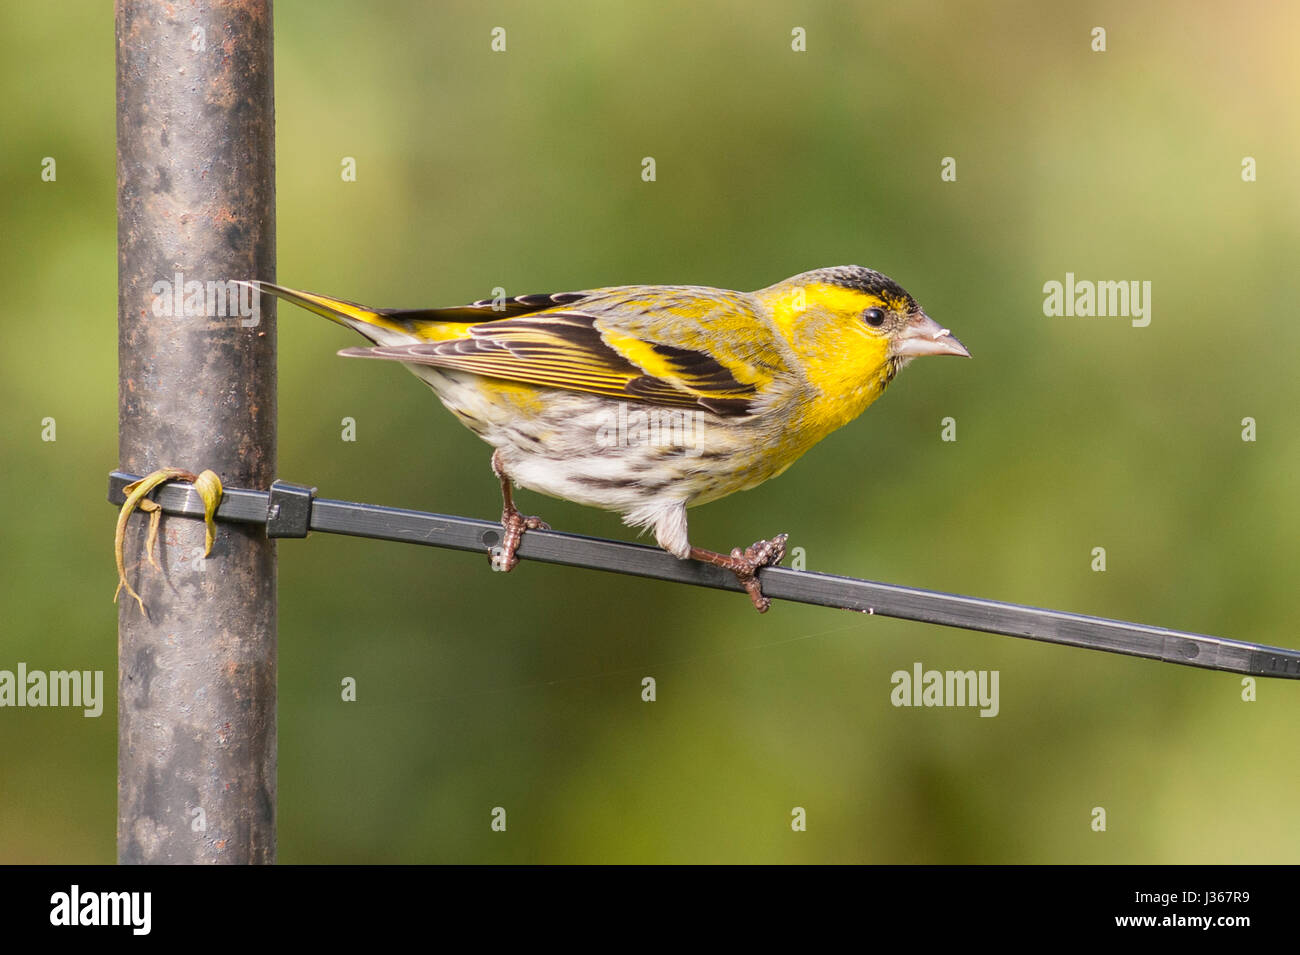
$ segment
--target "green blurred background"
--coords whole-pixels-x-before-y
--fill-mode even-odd
[[[276,6],[279,276],[285,283],[379,305],[435,306],[491,296],[646,281],[756,288],[816,266],[859,262],[893,275],[971,348],[976,360],[917,362],[876,406],[769,485],[692,512],[693,540],[718,549],[788,530],[809,568],[1293,646],[1299,539],[1298,235],[1297,7],[1283,4],[1037,4],[642,3],[354,3],[281,0]],[[506,578],[472,555],[319,535],[280,545],[279,852],[280,861],[1300,862],[1296,684],[1263,681],[1250,704],[1231,675],[784,603],[759,618],[741,596],[527,563]],[[0,668],[99,668],[114,682],[116,614],[106,473],[116,465],[114,46],[110,3],[0,6],[0,275],[8,302],[0,364]],[[486,448],[400,368],[335,358],[352,336],[288,306],[280,311],[280,473],[328,496],[491,518],[500,512]],[[0,709],[0,862],[111,862],[115,857],[115,694],[97,721],[72,710]],[[890,673],[919,661],[928,668],[1000,670],[1001,714],[890,706]],[[1152,281],[1152,321],[1044,317],[1042,284],[1070,271],[1080,278]],[[521,505],[562,530],[626,538],[618,517],[521,492]],[[489,831],[491,807],[507,807],[508,833]],[[357,678],[358,702],[340,702],[342,677]],[[808,832],[791,832],[791,807],[806,807]],[[1092,27],[1108,29],[1108,52],[1090,50]],[[658,702],[640,701],[642,677],[658,680]],[[494,26],[507,28],[507,53],[490,52]],[[1257,158],[1258,182],[1241,181],[1242,157]],[[43,156],[57,158],[57,182],[40,181]],[[942,157],[957,159],[957,182],[940,181]],[[341,181],[343,156],[356,157],[358,182]],[[1108,810],[1107,832],[1090,830],[1092,807]],[[958,441],[939,440],[943,417],[956,418]],[[340,441],[342,418],[356,418],[358,441]],[[807,53],[791,51],[792,28],[807,29]],[[657,182],[641,181],[643,156],[656,157]],[[1107,548],[1107,572],[1089,569],[1096,546]],[[1241,440],[1243,417],[1258,421],[1258,441]],[[40,440],[44,417],[57,419],[57,441]]]

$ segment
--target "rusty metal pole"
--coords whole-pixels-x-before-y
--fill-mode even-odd
[[[119,284],[119,466],[142,475],[163,466],[214,470],[226,484],[268,488],[276,471],[275,323],[271,305],[266,310],[231,280],[275,277],[272,15],[270,0],[192,0],[174,5],[147,0],[116,0]],[[133,516],[126,540],[127,569],[148,610],[147,618],[131,599],[119,603],[117,858],[124,863],[270,863],[276,860],[276,569],[274,545],[257,526],[222,525],[211,558],[201,558],[205,532],[201,520],[163,518],[159,572],[145,562],[143,546],[147,520]]]

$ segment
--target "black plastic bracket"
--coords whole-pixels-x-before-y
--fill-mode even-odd
[[[317,488],[276,480],[271,486],[267,503],[266,534],[268,538],[306,538],[310,530],[313,502]]]

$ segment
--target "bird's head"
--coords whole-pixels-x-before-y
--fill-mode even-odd
[[[925,314],[915,299],[889,277],[859,266],[840,266],[805,272],[754,294],[767,306],[780,332],[801,360],[808,380],[829,396],[838,396],[847,420],[862,412],[883,390],[899,369],[918,356],[935,355],[971,356],[968,350],[945,328]]]

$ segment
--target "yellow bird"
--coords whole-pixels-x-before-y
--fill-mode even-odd
[[[510,571],[523,532],[547,526],[513,505],[512,483],[547,495],[618,512],[629,526],[651,528],[659,545],[678,558],[706,561],[734,572],[760,613],[770,606],[759,585],[758,571],[784,558],[785,533],[724,555],[692,546],[687,535],[687,509],[757,485],[780,474],[813,445],[863,412],[912,358],[927,355],[969,356],[969,351],[890,278],[858,265],[812,270],[750,293],[695,286],[627,286],[479,301],[467,306],[418,310],[378,309],[262,282],[260,288],[363,334],[375,347],[343,349],[339,355],[399,361],[425,382],[460,421],[494,447],[491,464],[503,491],[503,541],[492,553],[493,568]]]

